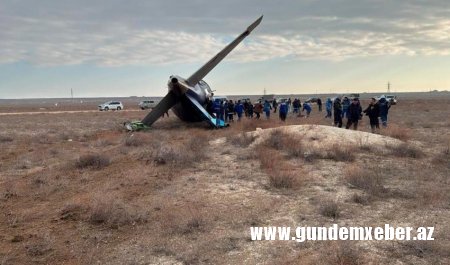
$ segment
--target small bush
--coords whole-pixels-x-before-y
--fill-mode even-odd
[[[71,203],[64,205],[60,212],[60,219],[63,220],[78,220],[80,216],[83,209],[82,205],[74,203]]]
[[[384,183],[384,179],[379,172],[369,169],[363,169],[357,166],[351,166],[345,170],[344,177],[345,181],[349,184],[355,187],[363,190],[367,192],[372,195],[379,195],[385,192]]]
[[[321,202],[319,207],[319,211],[321,215],[335,219],[339,218],[340,214],[340,208],[337,202],[330,200],[326,200]]]
[[[236,135],[232,136],[228,138],[228,142],[229,140],[233,145],[244,148],[249,146],[255,139],[255,138],[251,133],[247,133],[243,132]]]
[[[269,178],[270,185],[275,188],[280,189],[291,189],[296,188],[300,185],[299,176],[295,172],[291,171],[277,171],[270,173]]]
[[[305,149],[301,138],[297,139],[293,138],[295,139],[290,139],[291,141],[290,140],[287,144],[286,142],[285,150],[289,156],[294,157],[304,157]]]
[[[370,264],[372,263],[367,261],[369,260],[365,260],[364,256],[361,255],[362,251],[357,248],[354,243],[350,243],[349,241],[339,241],[335,242],[328,242],[329,246],[325,248],[325,253],[319,263],[328,264],[351,265],[355,265]]]
[[[356,203],[364,205],[368,205],[370,201],[370,198],[368,196],[364,195],[360,195],[356,193],[354,193],[352,197],[352,201]]]
[[[126,146],[132,147],[136,147],[141,145],[141,143],[138,138],[133,135],[129,135],[125,137],[124,144]]]
[[[284,134],[282,131],[278,130],[272,130],[270,133],[269,137],[266,140],[265,145],[268,147],[279,150],[284,148]]]
[[[129,134],[125,136],[123,142],[125,146],[132,147],[136,147],[148,144],[151,140],[150,135],[143,133],[138,133],[134,132],[136,133]]]
[[[79,157],[75,164],[77,168],[82,169],[88,168],[97,169],[101,169],[109,165],[110,165],[110,159],[104,155],[100,154],[86,154],[88,155],[83,155]]]
[[[97,224],[105,224],[112,228],[118,228],[121,226],[133,224],[133,223],[145,221],[146,219],[144,215],[140,214],[129,206],[124,203],[123,201],[108,195],[100,195],[92,200],[88,213],[88,219],[90,223]]]
[[[384,135],[401,140],[402,141],[406,141],[410,139],[410,130],[406,128],[400,127],[396,125],[390,125],[388,128],[381,130],[381,134]]]
[[[192,234],[192,233],[204,231],[206,223],[205,213],[202,213],[196,206],[186,205],[181,209],[170,207],[166,209],[166,215],[163,215],[164,225],[167,226],[167,231],[173,234]]]
[[[5,135],[0,135],[0,143],[12,142],[13,140],[13,138],[9,136]]]
[[[352,149],[351,146],[347,145],[337,144],[333,144],[330,150],[327,152],[326,159],[330,159],[335,161],[350,162],[355,160],[355,150]]]
[[[441,150],[436,156],[432,160],[434,164],[440,164],[446,166],[450,169],[450,145]]]
[[[402,143],[402,144],[396,146],[390,147],[391,151],[391,152],[394,156],[401,157],[420,158],[424,156],[424,155],[423,151],[416,147],[410,144],[406,143]]]

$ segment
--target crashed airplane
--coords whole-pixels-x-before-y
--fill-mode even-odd
[[[213,95],[212,90],[203,79],[215,66],[219,63],[244,39],[262,22],[263,15],[254,22],[240,35],[187,79],[174,75],[170,76],[168,83],[168,93],[146,117],[141,121],[137,122],[125,123],[125,127],[130,131],[148,128],[166,112],[170,109],[182,120],[188,122],[196,122],[205,121],[215,128],[219,128],[227,126],[224,121],[210,115],[205,108],[208,101]]]

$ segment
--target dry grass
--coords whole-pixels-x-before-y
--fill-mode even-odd
[[[345,169],[344,174],[344,178],[343,176],[345,182],[353,187],[363,190],[372,196],[378,196],[386,192],[384,185],[385,179],[379,170],[376,170],[368,168],[362,168],[356,165],[352,165]]]
[[[270,186],[279,189],[297,189],[301,187],[305,182],[305,173],[303,170],[296,168],[295,170],[290,164],[286,162],[282,155],[278,152],[268,147],[261,146],[256,149],[260,163],[261,168],[269,177],[269,182]]]
[[[93,224],[104,224],[112,228],[118,228],[127,225],[135,224],[137,222],[142,222],[146,220],[146,215],[130,206],[124,203],[124,201],[113,196],[105,193],[100,193],[95,196],[91,201],[88,211],[88,221]]]
[[[319,211],[321,215],[332,218],[335,220],[339,218],[341,213],[340,205],[336,202],[336,201],[327,199],[319,202]]]
[[[0,143],[5,143],[12,142],[13,140],[13,138],[11,136],[7,135],[0,135]]]
[[[84,169],[88,168],[97,170],[101,169],[110,165],[110,158],[107,156],[103,154],[87,154],[85,155],[81,155],[75,163],[75,166],[80,169]]]
[[[321,143],[323,134],[319,131],[308,137],[287,133],[278,136],[254,148],[241,148],[253,143],[253,139],[245,137],[240,133],[258,128],[268,128],[294,124],[313,124],[330,125],[330,121],[314,109],[311,118],[296,118],[291,114],[284,124],[272,115],[271,120],[244,120],[222,130],[203,129],[201,124],[186,124],[173,117],[158,120],[149,131],[129,134],[118,128],[123,121],[141,119],[147,112],[111,112],[77,114],[21,115],[19,124],[16,116],[0,116],[0,135],[12,138],[1,142],[0,167],[0,223],[3,233],[0,242],[0,263],[23,264],[35,263],[80,264],[239,264],[243,263],[257,264],[287,262],[283,264],[441,264],[449,264],[449,223],[448,140],[446,136],[449,123],[442,118],[448,116],[448,100],[403,101],[391,109],[389,128],[400,127],[396,135],[412,146],[423,146],[421,158],[409,150],[398,155],[384,145],[368,146],[364,138],[349,147],[345,141],[338,141],[342,146],[325,145]],[[412,226],[435,226],[438,234],[432,245],[394,243],[391,249],[385,247],[392,242],[309,242],[305,243],[267,242],[250,242],[247,232],[250,226],[294,226],[299,223],[314,226],[327,226],[337,218],[340,224],[371,226],[386,222],[394,224],[406,223]],[[84,155],[93,153],[109,158],[112,163],[94,170],[96,162],[91,162],[75,171],[73,163]],[[361,122],[360,130],[370,131],[366,117]],[[417,104],[418,108],[429,108],[429,112],[418,112],[409,107]],[[345,156],[354,150],[354,160]],[[321,198],[339,198],[338,202]],[[161,165],[154,161],[161,157]],[[63,133],[60,128],[71,128]],[[332,148],[338,151],[329,155]]]
[[[232,143],[234,145],[243,148],[247,147],[254,142],[255,138],[252,134],[248,134],[248,133],[243,132],[229,137],[228,136],[228,141]]]
[[[392,155],[399,157],[419,158],[422,158],[424,155],[423,151],[417,147],[409,143],[402,143],[402,144],[394,146],[389,146],[390,152],[391,150]]]
[[[276,171],[269,173],[269,182],[272,187],[279,189],[290,189],[297,188],[302,184],[300,181],[300,176],[294,171],[295,172],[288,170],[284,170],[280,171]]]
[[[347,144],[339,144],[337,143],[332,145],[332,147],[328,150],[326,156],[323,158],[330,159],[336,161],[346,162],[350,162],[354,161],[356,157],[355,154],[356,152],[355,147],[353,147]]]
[[[329,264],[350,265],[355,265],[370,264],[361,252],[355,245],[355,243],[346,241],[339,241],[337,242],[329,242],[326,247],[324,253],[325,259],[320,261],[319,260],[319,264]]]
[[[411,133],[410,129],[398,126],[399,125],[392,124],[394,125],[389,125],[389,127],[381,130],[381,134],[384,135],[401,140],[402,141],[408,141],[411,137]]]

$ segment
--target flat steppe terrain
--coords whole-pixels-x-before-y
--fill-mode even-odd
[[[390,110],[389,127],[378,134],[369,134],[368,118],[364,116],[358,132],[331,127],[331,121],[314,107],[310,118],[290,116],[284,124],[273,113],[270,120],[244,119],[225,129],[211,130],[204,124],[185,124],[172,115],[157,121],[149,132],[125,132],[121,125],[124,121],[142,119],[148,111],[91,112],[0,115],[0,264],[450,264],[450,97],[403,98]],[[335,223],[344,226],[435,226],[434,241],[312,241],[301,243],[290,241],[250,241],[250,226],[329,226]],[[50,106],[9,103],[2,101],[1,112],[23,112],[48,110]],[[62,110],[79,110],[72,105]],[[367,100],[362,100],[363,108],[367,106]]]

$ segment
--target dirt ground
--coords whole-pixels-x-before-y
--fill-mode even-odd
[[[371,135],[367,117],[363,117],[358,132],[331,127],[331,122],[314,105],[312,116],[307,118],[290,115],[284,124],[273,114],[270,120],[244,119],[225,129],[211,130],[204,124],[185,124],[173,116],[159,119],[149,131],[131,133],[124,131],[121,125],[124,121],[142,119],[146,111],[49,113],[12,115],[0,115],[0,264],[450,264],[450,98],[432,99],[404,99],[390,109],[389,127]],[[329,226],[335,223],[341,226],[435,226],[434,241],[311,241],[300,243],[293,241],[251,241],[250,226]],[[22,108],[17,104],[6,112],[40,111],[38,106]]]

